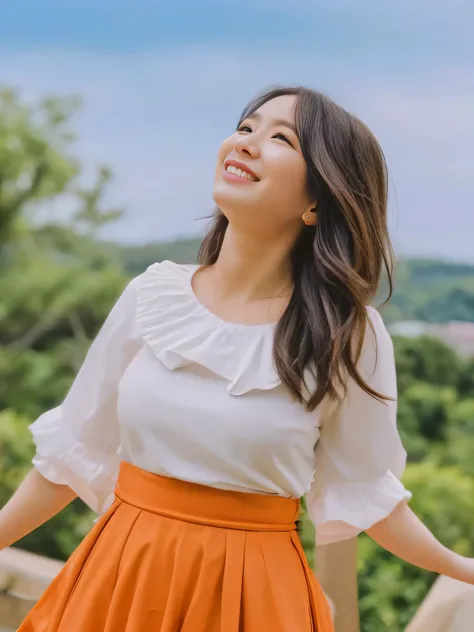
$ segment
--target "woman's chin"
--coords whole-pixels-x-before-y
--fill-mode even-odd
[[[220,208],[232,209],[233,212],[251,211],[258,207],[260,196],[257,196],[245,187],[246,190],[239,186],[233,186],[225,182],[218,182],[214,187],[213,194],[213,198],[217,206]]]

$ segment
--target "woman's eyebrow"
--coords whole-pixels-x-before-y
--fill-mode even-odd
[[[297,134],[297,130],[294,124],[291,122],[285,119],[273,119],[272,118],[271,123],[276,126],[284,126],[290,129],[296,134]],[[245,118],[249,119],[253,119],[252,118],[258,121],[262,118],[260,114],[256,112]]]

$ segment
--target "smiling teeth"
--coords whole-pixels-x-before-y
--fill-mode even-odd
[[[232,165],[228,165],[226,169],[226,171],[232,174],[245,179],[252,181],[257,181],[257,179],[249,173],[236,167]]]

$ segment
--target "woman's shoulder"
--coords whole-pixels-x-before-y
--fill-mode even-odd
[[[149,331],[150,326],[169,321],[172,313],[176,319],[192,311],[192,303],[191,280],[196,266],[187,264],[180,264],[167,260],[150,265],[142,274],[134,278],[130,284],[133,288],[135,295],[137,322]]]
[[[391,337],[388,330],[386,325],[382,316],[378,310],[372,306],[366,306],[367,317],[370,326],[368,330],[372,331],[374,337],[379,341],[391,344]]]
[[[195,264],[184,264],[178,263],[168,260],[154,263],[150,265],[130,282],[137,289],[144,286],[149,287],[155,286],[157,289],[164,283],[182,283],[185,285],[190,282],[193,274],[196,270],[198,266]]]
[[[377,367],[387,364],[392,366],[394,352],[392,339],[381,315],[377,309],[371,306],[366,306],[368,322],[362,347],[358,363],[358,367],[366,379],[373,374]]]
[[[179,302],[185,300],[190,294],[192,276],[198,266],[191,264],[180,264],[167,260],[150,264],[141,274],[140,274],[131,279],[127,285],[124,292],[125,295],[133,296],[138,315],[144,311],[153,302],[171,301],[171,303]]]

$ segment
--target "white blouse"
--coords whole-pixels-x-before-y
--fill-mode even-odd
[[[194,294],[190,281],[198,266],[178,265],[168,261],[153,265],[128,285],[93,342],[84,363],[62,405],[45,413],[30,426],[37,448],[33,463],[48,480],[70,486],[94,511],[101,512],[110,505],[121,459],[148,471],[217,488],[298,498],[307,494],[308,511],[316,527],[319,545],[351,537],[387,516],[401,500],[411,498],[399,480],[405,467],[406,455],[396,429],[396,402],[379,402],[350,381],[345,399],[341,404],[321,404],[313,413],[306,412],[283,387],[274,366],[272,352],[274,325],[246,325],[226,323],[204,307]],[[396,398],[396,381],[392,342],[378,313],[367,308],[376,336],[369,327],[358,369],[374,390]]]

